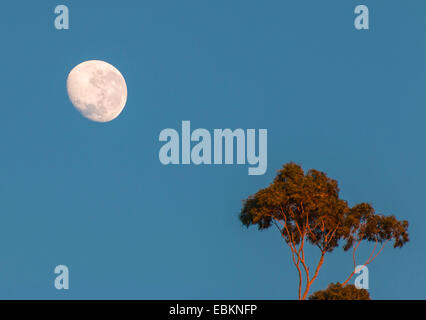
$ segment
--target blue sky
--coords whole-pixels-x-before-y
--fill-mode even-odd
[[[410,222],[410,243],[401,249],[387,248],[370,266],[370,293],[374,299],[424,299],[426,256],[424,182],[426,178],[425,119],[426,111],[426,3],[422,1],[362,1],[370,7],[370,31],[358,31],[353,28],[354,9],[361,1],[269,1],[52,1],[3,2],[0,14],[1,62],[0,173],[0,298],[107,299],[297,299],[297,274],[291,262],[290,252],[275,230],[260,231],[244,228],[237,218],[242,200],[270,183],[281,166],[290,161],[326,172],[340,183],[342,197],[351,203],[371,202],[380,213],[393,214]],[[264,176],[249,176],[245,166],[163,166],[158,159],[160,131],[165,128],[179,129],[182,120],[190,120],[192,128],[268,128],[268,170]],[[127,105],[120,117],[107,124],[90,122],[74,110],[66,95],[66,75],[76,64],[91,59],[105,60],[119,69],[126,79],[129,93]],[[311,292],[324,288],[328,283],[345,280],[352,267],[351,255],[340,248],[328,257]],[[70,8],[70,30],[60,32],[54,28],[54,7],[64,3]],[[70,291],[54,289],[54,267],[61,263],[70,268]],[[360,262],[368,257],[370,251],[362,250]]]

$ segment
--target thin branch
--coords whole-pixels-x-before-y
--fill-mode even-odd
[[[370,255],[369,259],[362,265],[361,265],[362,267],[366,266],[375,260],[376,258],[381,252],[382,251],[389,240],[389,239],[385,241],[381,248],[371,260],[371,257],[375,250],[377,245],[377,241],[374,247],[373,251]],[[355,274],[356,268],[355,252],[359,245],[361,241],[360,239],[356,248],[355,248],[353,253],[354,269],[347,279],[342,283],[342,286],[346,285],[348,282],[353,276]]]
[[[368,258],[366,263],[370,263],[369,262],[375,251],[378,243],[378,239],[376,237],[375,242],[375,244],[373,249],[369,257],[370,258]]]

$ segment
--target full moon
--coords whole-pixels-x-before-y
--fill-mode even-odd
[[[91,60],[79,64],[72,69],[69,74],[67,80],[67,89],[70,100],[76,109],[85,117],[93,121],[100,122],[108,122],[114,119],[121,113],[125,106],[127,99],[127,88],[125,80],[120,71],[110,64],[103,61],[95,60]]]

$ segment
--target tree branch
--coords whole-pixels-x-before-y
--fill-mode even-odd
[[[371,260],[371,258],[376,248],[378,240],[377,242],[377,239],[374,247],[373,250],[368,259],[362,266],[366,266],[372,262],[373,262],[376,257],[378,256],[385,246],[389,240],[386,240],[379,251],[376,254]],[[353,252],[354,269],[347,279],[342,283],[342,286],[344,286],[348,283],[355,273],[356,269],[356,263],[355,256],[355,252],[359,245],[361,241],[362,240],[359,240],[357,245]]]

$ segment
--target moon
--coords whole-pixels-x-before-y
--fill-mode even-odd
[[[98,60],[91,60],[80,63],[71,70],[67,78],[67,90],[70,100],[76,109],[86,118],[96,122],[108,122],[118,117],[126,105],[127,97],[127,88],[125,80],[120,71],[110,64],[106,62]]]

